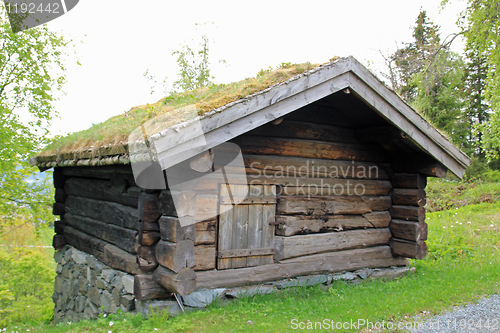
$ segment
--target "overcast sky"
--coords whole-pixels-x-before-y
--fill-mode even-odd
[[[421,8],[426,11],[431,19],[441,26],[442,38],[458,30],[455,23],[464,3],[460,0],[440,12],[439,0],[408,0],[294,1],[186,1],[146,0],[142,1],[116,0],[80,0],[79,4],[67,14],[48,23],[49,28],[72,37],[76,44],[75,51],[82,66],[76,66],[75,61],[68,63],[66,93],[56,105],[61,118],[53,122],[52,134],[60,134],[82,130],[138,105],[155,102],[164,96],[160,89],[151,96],[151,84],[142,75],[147,70],[161,80],[166,77],[172,83],[176,78],[177,68],[171,53],[192,40],[199,41],[202,34],[206,33],[212,43],[210,51],[213,72],[217,83],[226,83],[254,76],[261,68],[274,67],[283,62],[299,63],[303,62],[324,63],[334,56],[353,56],[376,72],[383,69],[383,59],[378,51],[388,54],[396,50],[398,43],[411,41],[412,27]],[[196,30],[196,23],[213,22]],[[459,41],[454,44],[455,51],[461,51]],[[217,63],[221,58],[227,62],[226,67]]]

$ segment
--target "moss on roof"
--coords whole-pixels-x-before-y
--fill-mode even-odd
[[[122,114],[113,117],[99,124],[95,124],[88,129],[59,138],[44,149],[38,156],[44,160],[54,160],[64,154],[63,159],[67,159],[72,155],[76,157],[78,152],[108,149],[119,146],[123,149],[117,150],[117,154],[124,152],[123,147],[126,146],[128,136],[134,129],[157,116],[162,115],[162,126],[169,127],[201,115],[255,93],[319,66],[308,63],[299,64],[284,63],[276,70],[269,69],[260,71],[255,78],[248,78],[241,81],[228,84],[216,84],[191,91],[174,94],[161,99],[155,103],[134,107]]]

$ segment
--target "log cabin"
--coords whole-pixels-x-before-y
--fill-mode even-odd
[[[471,160],[398,96],[352,57],[338,59],[284,79],[257,92],[224,100],[223,104],[179,123],[158,122],[145,134],[140,150],[131,139],[100,145],[97,141],[85,149],[64,148],[42,153],[29,161],[43,171],[54,167],[55,204],[52,212],[60,217],[55,223],[54,247],[58,264],[55,293],[55,318],[93,318],[100,311],[133,311],[136,302],[157,299],[167,302],[175,295],[185,296],[202,289],[238,287],[315,274],[409,265],[408,258],[423,259],[426,255],[427,225],[425,221],[426,177],[445,177],[448,170],[461,178]],[[197,181],[186,187],[173,186],[175,168],[181,168]],[[240,167],[235,167],[222,158],[232,147],[240,158]],[[224,177],[212,177],[222,169]],[[203,145],[192,144],[202,137]],[[141,152],[150,158],[139,159]]]

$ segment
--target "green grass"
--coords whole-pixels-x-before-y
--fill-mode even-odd
[[[500,291],[500,203],[481,203],[451,210],[435,212],[427,215],[429,227],[429,253],[425,260],[411,262],[417,273],[391,281],[367,280],[357,284],[336,282],[325,290],[318,286],[306,288],[301,287],[288,289],[269,295],[263,295],[212,305],[205,311],[194,312],[168,319],[158,314],[148,320],[144,320],[140,316],[116,315],[89,322],[53,325],[46,322],[22,327],[18,324],[9,326],[7,331],[54,332],[151,332],[156,328],[161,332],[292,332],[292,320],[299,322],[321,322],[325,319],[342,322],[361,319],[373,322],[385,320],[397,323],[411,321],[415,315],[426,316],[440,312],[454,305],[467,303]],[[343,330],[350,333],[360,331],[361,329]]]
[[[451,209],[484,202],[491,203],[500,201],[500,171],[490,171],[480,175],[472,181],[461,181],[450,179],[428,178],[428,184],[426,188],[428,202],[425,210],[429,212]]]

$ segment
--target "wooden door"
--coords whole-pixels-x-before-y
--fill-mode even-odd
[[[276,190],[274,185],[232,185],[222,184],[220,190],[220,206],[218,241],[217,269],[248,267],[269,264],[273,263],[274,245],[274,225],[270,224],[275,222],[276,200]],[[232,203],[242,201],[236,205]]]

